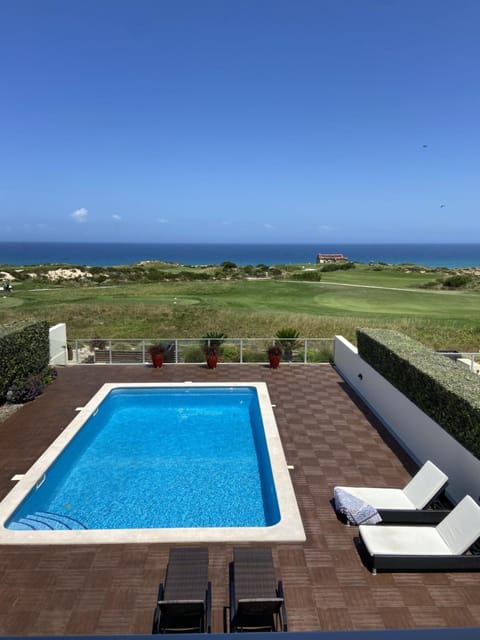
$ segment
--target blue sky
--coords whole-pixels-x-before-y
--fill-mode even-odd
[[[0,0],[0,239],[29,241],[242,242],[479,242],[480,238],[480,1],[466,0]]]

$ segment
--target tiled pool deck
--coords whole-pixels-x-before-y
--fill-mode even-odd
[[[381,427],[330,366],[283,365],[276,371],[257,365],[223,365],[212,371],[194,365],[169,365],[157,370],[141,366],[83,366],[61,369],[58,380],[40,398],[22,408],[0,425],[0,497],[9,491],[13,474],[24,473],[75,415],[75,408],[83,405],[104,382],[263,381],[267,382],[288,463],[293,465],[292,478],[307,537],[306,543],[272,545],[278,577],[283,580],[291,632],[295,631],[480,626],[479,573],[386,574],[372,575],[360,560],[354,544],[357,528],[344,526],[337,520],[330,504],[334,484],[402,486],[416,469],[401,454]],[[158,584],[163,579],[170,545],[152,544],[124,545],[28,547],[4,546],[0,548],[0,635],[149,634]],[[213,590],[213,632],[222,632],[222,608],[227,602],[228,563],[232,555],[232,544],[209,544],[210,574]]]

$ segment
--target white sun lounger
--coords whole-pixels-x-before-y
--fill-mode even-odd
[[[468,552],[470,548],[480,537],[480,506],[468,495],[436,526],[375,526],[363,525],[359,527],[360,540],[364,545],[373,573],[378,570],[401,571],[469,571],[480,570],[480,556]]]
[[[376,509],[384,522],[437,522],[445,517],[449,511],[441,511],[433,516],[433,520],[429,520],[424,511],[415,517],[415,512],[420,512],[442,491],[449,478],[432,461],[427,461],[403,489],[394,488],[360,487],[338,487],[364,502],[370,505]]]

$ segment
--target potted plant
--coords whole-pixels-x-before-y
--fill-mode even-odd
[[[150,347],[149,350],[152,359],[152,363],[154,368],[160,368],[163,364],[164,359],[165,347],[161,344],[155,344]]]
[[[275,343],[269,347],[267,351],[271,368],[275,369],[279,366],[282,354],[282,350],[280,346]]]
[[[205,353],[207,366],[210,370],[216,368],[218,361],[218,347],[214,345],[209,345],[206,349]]]
[[[281,346],[285,360],[288,362],[291,362],[293,358],[293,351],[301,346],[302,342],[298,339],[300,334],[295,328],[289,327],[280,329],[275,336],[277,340]]]
[[[204,343],[203,347],[207,363],[207,367],[212,369],[216,367],[218,362],[218,358],[221,346],[225,340],[227,336],[223,333],[215,332],[209,332],[203,337]]]

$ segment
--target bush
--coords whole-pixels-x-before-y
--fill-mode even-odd
[[[240,348],[235,345],[224,345],[222,348],[222,356],[224,362],[229,362],[238,363],[240,360]]]
[[[243,350],[243,363],[254,363],[265,362],[267,358],[266,351]]]
[[[19,380],[15,380],[8,390],[6,396],[7,402],[13,404],[21,404],[33,400],[44,391],[46,385],[43,381],[40,376],[31,376],[27,378]]]
[[[357,342],[359,355],[381,375],[449,433],[475,456],[480,458],[480,378],[448,358],[433,352],[420,343],[396,331],[377,329],[357,329]]]
[[[7,402],[11,404],[20,404],[31,401],[44,392],[47,385],[54,381],[57,376],[57,371],[51,367],[47,367],[44,371],[39,374],[30,376],[26,378],[15,380],[7,391],[6,398]]]
[[[446,288],[463,288],[471,282],[472,278],[466,275],[454,275],[447,278],[442,282],[442,286]]]
[[[321,281],[322,276],[319,270],[303,270],[292,273],[290,277],[295,280],[304,281],[311,281],[316,282]]]
[[[6,393],[14,382],[42,373],[48,365],[49,359],[49,331],[48,322],[24,322],[2,327],[0,331],[0,402],[6,398]]]
[[[322,347],[319,349],[307,349],[307,363],[322,363],[331,362],[333,359],[332,349],[329,347]]]
[[[356,268],[356,267],[355,263],[351,262],[344,262],[340,263],[330,263],[324,264],[321,270],[323,272],[330,272],[338,270],[347,270]]]
[[[292,327],[286,327],[277,331],[275,338],[277,338],[284,355],[285,360],[291,361],[293,357],[293,350],[300,348],[302,346],[302,342],[298,339],[300,335],[298,331]]]

